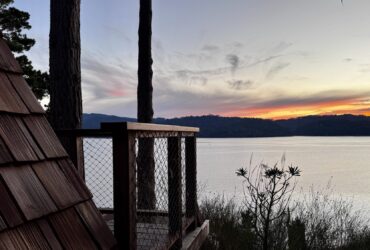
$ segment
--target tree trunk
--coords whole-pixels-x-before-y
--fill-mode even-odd
[[[153,111],[152,96],[153,92],[152,79],[153,74],[152,67],[151,41],[152,37],[152,4],[151,0],[140,0],[139,31],[138,30],[139,39],[138,44],[139,48],[138,63],[138,88],[137,92],[138,110],[138,122],[151,123],[153,119]],[[154,140],[150,138],[139,139],[138,166],[138,209],[154,209],[156,201],[155,192],[155,183],[154,144]]]
[[[138,101],[138,122],[151,123],[153,119],[153,112],[152,95],[153,91],[152,80],[153,73],[152,68],[152,63],[153,63],[151,51],[152,27],[152,5],[151,0],[140,0],[140,9],[139,34],[139,40],[138,45],[139,45],[138,68],[138,89],[137,93]]]
[[[50,38],[49,42],[50,56],[49,62],[50,72],[50,111],[49,118],[52,125],[55,130],[68,129],[81,129],[82,110],[81,79],[81,69],[80,56],[81,52],[80,39],[80,0],[51,0],[50,5]],[[83,159],[82,150],[82,143],[74,138],[61,138],[63,144],[79,171],[83,178],[83,164],[81,165],[79,159]]]

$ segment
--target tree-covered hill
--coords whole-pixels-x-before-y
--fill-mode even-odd
[[[370,117],[349,115],[327,116],[310,116],[285,120],[278,120],[276,121],[264,119],[231,117],[224,117],[212,115],[205,116],[191,116],[171,119],[159,118],[154,119],[154,123],[163,124],[200,127],[200,137],[264,137],[289,136],[370,136]],[[131,118],[100,114],[84,114],[83,119],[83,128],[99,128],[101,122],[119,122],[126,121],[133,122],[137,119]]]
[[[370,117],[365,116],[343,115],[336,116],[335,114],[330,116],[310,116],[297,118],[293,119],[276,121],[276,123],[283,127],[287,129],[294,135],[317,136],[363,136],[365,135],[370,136]]]

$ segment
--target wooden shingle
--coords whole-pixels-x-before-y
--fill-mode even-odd
[[[0,206],[0,213],[2,214],[3,218],[3,219],[10,227],[14,227],[23,223],[22,215],[15,203],[15,202],[12,197],[2,180],[0,180],[0,195],[1,199]]]
[[[47,158],[51,158],[62,157],[68,156],[68,155],[62,146],[59,142],[56,135],[49,124],[44,116],[39,116],[33,115],[35,116],[29,116],[22,118],[30,131]]]
[[[18,113],[25,114],[29,113],[28,109],[27,108],[15,89],[4,72],[0,72],[0,111]]]
[[[0,232],[7,228],[7,226],[2,216],[0,214]]]
[[[0,249],[13,250],[27,249],[27,247],[18,231],[16,230],[8,230],[0,233]]]
[[[27,249],[51,249],[40,229],[36,223],[26,223],[16,229],[19,234],[23,240],[24,244],[26,245]]]
[[[97,242],[98,242],[101,249],[110,249],[116,245],[116,241],[110,231],[106,226],[105,222],[99,219],[98,211],[94,204],[90,201],[91,202],[86,202],[82,203],[77,206],[77,210],[84,222],[86,226],[94,237]]]
[[[58,163],[64,173],[67,177],[67,179],[71,182],[73,186],[78,192],[83,199],[89,199],[93,198],[91,193],[84,183],[80,176],[78,175],[77,171],[74,167],[72,162],[68,159],[61,159],[63,160],[58,160]]]
[[[14,197],[17,203],[23,214],[27,220],[31,220],[57,211],[57,209],[54,203],[32,169],[30,165],[25,165],[21,166],[8,166],[0,168],[0,173],[4,180],[8,188]]]
[[[28,85],[24,78],[20,75],[12,74],[7,74],[8,78],[15,89],[31,113],[39,113],[44,114],[45,112],[44,110],[39,103],[36,98],[33,94],[31,89]]]
[[[3,140],[0,137],[0,164],[2,164],[12,162],[13,159],[12,158],[10,153]]]
[[[61,250],[63,249],[60,243],[51,227],[46,219],[40,219],[42,220],[38,220],[37,223],[44,236],[47,240],[52,250]]]
[[[16,60],[12,53],[9,49],[6,43],[3,39],[0,38],[0,70],[17,73],[23,73],[19,64]]]
[[[59,213],[55,214],[49,217],[51,224],[58,236],[62,244],[65,249],[73,249],[71,248],[80,249],[97,249],[97,247],[90,236],[80,218],[74,208],[72,208]]]
[[[16,161],[24,162],[25,161],[35,161],[39,160],[40,151],[37,147],[36,143],[33,141],[32,137],[27,130],[23,124],[18,120],[21,118],[14,117],[7,115],[0,115],[0,136],[4,141]],[[30,144],[29,139],[33,144]]]
[[[4,249],[15,250],[15,248],[12,243],[10,238],[7,232],[6,232],[1,233],[0,231],[0,249]]]
[[[37,156],[39,160],[41,160],[45,159],[45,157],[36,142],[33,135],[30,132],[25,125],[23,121],[20,117],[14,117],[14,116],[11,118],[17,122],[17,124],[22,131],[23,134],[27,140],[32,149],[35,153]]]
[[[83,200],[79,195],[76,190],[71,184],[62,171],[57,163],[52,161],[44,161],[32,165],[32,167],[36,173],[38,177],[51,197],[55,203],[60,209],[67,208]]]

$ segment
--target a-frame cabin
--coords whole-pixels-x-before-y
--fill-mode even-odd
[[[112,234],[92,201],[92,195],[78,175],[69,158],[46,119],[44,110],[37,101],[23,77],[20,67],[3,39],[0,38],[0,200],[0,249],[110,249],[116,247],[116,242]]]

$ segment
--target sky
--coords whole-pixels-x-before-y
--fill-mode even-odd
[[[339,0],[153,0],[153,37],[152,46],[154,75],[153,79],[154,95],[153,100],[155,117],[172,117],[213,114],[217,115],[279,119],[309,115],[344,114],[357,114],[370,115],[370,4],[369,0],[345,0],[343,6]],[[81,8],[82,76],[83,106],[85,113],[100,113],[131,117],[136,117],[137,59],[137,38],[139,6],[139,0],[82,0]],[[30,13],[32,29],[28,33],[38,43],[27,53],[36,68],[48,71],[49,0],[15,0],[15,6]]]

